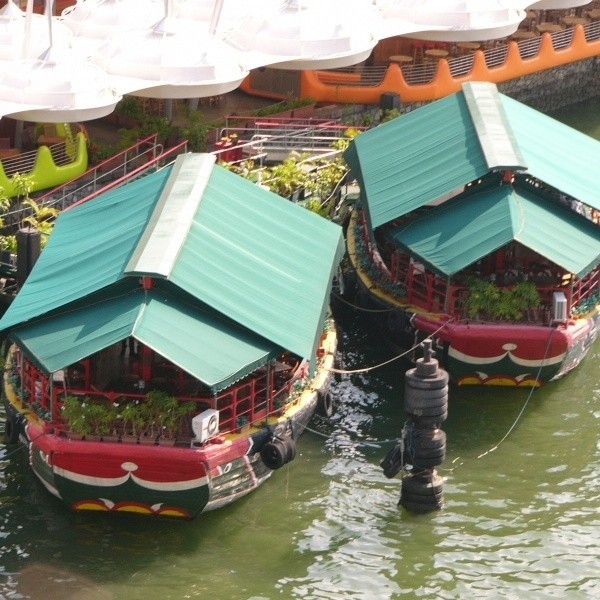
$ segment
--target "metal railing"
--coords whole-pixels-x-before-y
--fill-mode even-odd
[[[389,66],[355,66],[316,72],[319,81],[325,84],[355,87],[378,87],[382,82]],[[417,64],[406,64],[400,66],[405,82],[410,85],[428,84],[434,80],[437,69],[437,62],[424,62]],[[472,68],[474,60],[474,54],[441,59],[447,61],[453,77],[463,77],[469,74]],[[508,43],[503,43],[483,51],[486,65],[491,68],[503,65],[506,59],[508,51]],[[537,37],[516,42],[522,59],[532,58],[538,54],[541,43],[541,35]],[[571,44],[575,28],[568,28],[561,31],[550,33],[552,44],[555,50],[568,48]],[[600,20],[583,25],[585,37],[588,42],[600,39]],[[343,78],[338,77],[343,74]]]
[[[344,132],[348,130],[348,125],[340,123],[339,119],[278,119],[274,118],[269,120],[255,119],[241,127],[228,125],[221,132],[221,138],[236,138],[235,148],[239,151],[232,154],[230,146],[222,149],[217,148],[213,152],[219,160],[227,162],[237,162],[250,159],[261,163],[279,161],[284,159],[292,153],[314,157],[326,157],[336,152],[333,146],[336,141],[344,137]],[[232,161],[229,157],[233,155],[238,157]]]

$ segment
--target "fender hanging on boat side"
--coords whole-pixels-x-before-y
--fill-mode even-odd
[[[260,455],[263,462],[269,469],[274,470],[278,469],[293,460],[296,454],[296,448],[294,440],[288,437],[284,438],[274,437],[264,445],[260,452]]]
[[[332,417],[335,412],[335,404],[333,399],[329,391],[323,391],[319,390],[317,393],[318,400],[317,403],[317,411],[320,415],[328,418]]]
[[[14,444],[18,442],[20,433],[21,426],[21,422],[20,415],[14,415],[16,416],[7,415],[5,422],[5,439],[8,444]]]

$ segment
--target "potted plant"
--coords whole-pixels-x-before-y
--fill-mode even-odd
[[[270,190],[278,194],[283,197],[296,201],[300,199],[300,195],[304,193],[304,190],[311,187],[312,183],[309,172],[305,169],[296,157],[290,156],[281,163],[265,169],[263,183],[268,186]]]
[[[90,399],[86,397],[83,398],[75,396],[67,396],[64,400],[61,410],[61,414],[67,426],[67,436],[77,439],[84,438],[92,432],[91,424],[86,417],[86,404]]]
[[[190,413],[191,406],[185,403],[180,403],[178,399],[161,390],[152,390],[146,394],[145,401],[141,404],[142,410],[147,426],[143,434],[146,439],[158,441],[165,441],[169,443],[174,443],[181,427],[183,418]]]
[[[145,114],[140,100],[134,96],[126,95],[117,105],[114,111],[117,117],[118,126],[132,128],[138,127],[143,119]]]
[[[137,443],[139,439],[140,434],[144,427],[145,423],[144,415],[141,409],[141,404],[137,401],[128,402],[121,410],[119,415],[120,421],[120,436],[121,442]]]
[[[95,400],[88,397],[69,396],[63,401],[62,415],[68,426],[70,434],[80,437],[101,439],[113,431],[116,419],[116,409],[112,403],[106,400]]]

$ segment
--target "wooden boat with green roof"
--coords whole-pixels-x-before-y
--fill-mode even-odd
[[[360,208],[355,211],[346,238],[352,269],[357,275],[356,303],[368,309],[381,334],[399,348],[411,348],[426,336],[434,338],[440,362],[457,385],[537,386],[565,375],[581,362],[597,337],[600,320],[600,200],[597,173],[588,166],[600,162],[600,143],[502,94],[490,83],[467,83],[461,91],[356,136],[345,156],[360,187]]]
[[[294,458],[295,444],[315,410],[331,415],[330,377],[336,350],[336,331],[327,311],[331,282],[344,251],[342,228],[216,165],[213,155],[183,154],[171,165],[62,212],[39,260],[0,322],[8,342],[3,388],[7,442],[25,442],[33,470],[47,489],[73,509],[191,518],[234,501],[260,486],[274,471]]]

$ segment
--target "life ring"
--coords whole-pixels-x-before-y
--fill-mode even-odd
[[[18,442],[20,433],[20,418],[13,416],[7,416],[5,423],[5,439],[8,444],[14,444]]]
[[[328,418],[332,417],[335,411],[335,405],[333,399],[331,395],[327,390],[327,392],[319,391],[318,393],[317,410],[320,415]]]

